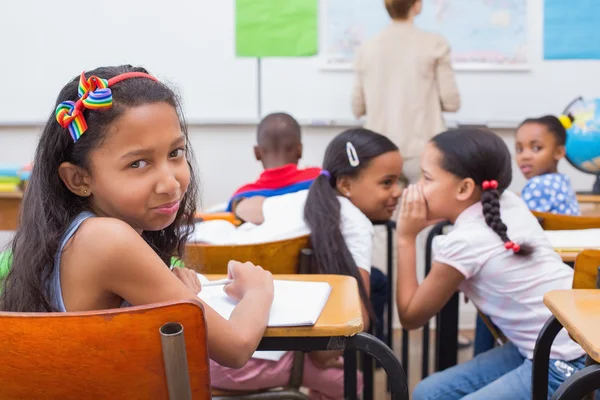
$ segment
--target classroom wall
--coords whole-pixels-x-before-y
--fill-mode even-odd
[[[217,203],[225,201],[232,192],[241,184],[254,180],[261,171],[261,165],[254,160],[252,148],[255,142],[254,125],[239,125],[201,126],[190,126],[189,131],[192,145],[196,155],[198,165],[202,191],[201,199],[203,207],[209,207]],[[0,163],[19,163],[23,164],[32,160],[40,127],[0,127]],[[304,157],[302,163],[306,165],[320,165],[326,146],[333,137],[344,129],[340,127],[303,127]],[[571,167],[567,162],[563,161],[559,169],[571,177],[575,190],[590,190],[594,180],[593,176],[584,174]],[[474,328],[475,308],[461,301],[460,326],[465,329]],[[514,164],[512,190],[519,191],[525,181],[517,167]],[[512,152],[514,150],[513,130],[500,130],[496,132],[503,137]],[[10,240],[11,233],[0,231],[0,249]]]

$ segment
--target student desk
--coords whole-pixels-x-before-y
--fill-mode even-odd
[[[578,251],[568,250],[555,249],[556,251],[561,257],[563,261],[564,262],[572,265],[575,261],[576,258],[579,253]]]
[[[580,399],[592,390],[600,387],[600,328],[600,290],[594,289],[577,289],[573,290],[557,290],[546,293],[544,297],[544,303],[555,317],[549,320],[541,331],[536,344],[533,361],[533,399],[547,399],[546,391],[548,379],[548,364],[550,348],[554,339],[560,330],[564,327],[575,341],[584,349],[588,356],[586,367],[570,376],[553,395],[552,399]]]
[[[16,192],[6,193],[0,192],[0,230],[16,230],[17,225],[19,216],[19,211],[22,198],[22,192]]]
[[[276,279],[283,280],[308,281],[326,281],[331,285],[332,289],[330,296],[315,326],[267,328],[263,338],[259,345],[258,350],[310,351],[329,350],[360,351],[367,355],[372,357],[381,364],[389,378],[392,399],[408,399],[408,386],[403,369],[393,351],[377,338],[363,332],[363,324],[361,310],[361,303],[356,280],[352,277],[337,275],[275,275]],[[344,364],[344,377],[345,399],[356,399],[356,361],[355,357],[349,357],[350,362]],[[222,279],[224,275],[205,275],[209,280]]]
[[[580,206],[581,213],[585,216],[600,216],[600,195],[588,194],[577,194],[576,196]]]

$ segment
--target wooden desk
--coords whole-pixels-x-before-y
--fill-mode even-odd
[[[314,326],[267,328],[258,350],[310,351],[329,350],[343,350],[347,356],[358,350],[373,358],[381,364],[389,378],[392,399],[408,399],[408,387],[404,371],[399,361],[391,349],[378,339],[369,334],[362,332],[363,328],[361,309],[361,303],[356,279],[348,276],[334,275],[297,275],[276,275],[276,279],[300,281],[327,281],[332,287],[329,298],[319,318]],[[353,360],[344,364],[345,398],[356,399],[356,357],[347,357],[346,361]],[[222,279],[225,275],[206,275],[208,279]]]
[[[562,250],[556,249],[557,252],[561,257],[564,263],[574,263],[579,252],[578,251]]]
[[[600,290],[596,289],[573,289],[569,290],[560,290],[548,292],[544,296],[544,303],[558,320],[567,330],[571,336],[586,352],[589,356],[597,362],[600,362]]]
[[[600,216],[600,195],[586,194],[577,194],[576,196],[580,206],[580,210],[583,216]]]
[[[16,230],[17,225],[19,216],[19,213],[22,197],[23,196],[21,192],[16,192],[12,193],[0,193],[0,230]]]
[[[576,372],[564,381],[553,395],[552,399],[581,399],[589,393],[599,388],[600,376],[600,347],[600,297],[600,289],[572,289],[570,290],[558,290],[549,292],[544,295],[544,302],[553,315],[546,323],[539,334],[534,351],[532,363],[532,400],[546,400],[548,396],[548,373],[551,347],[556,337],[564,326],[570,335],[587,353],[586,367]]]
[[[276,280],[285,280],[319,282],[326,281],[331,285],[332,289],[328,300],[319,318],[314,326],[267,328],[264,337],[302,337],[353,336],[363,331],[363,324],[360,298],[358,294],[358,286],[356,281],[353,277],[338,275],[294,275],[273,275]],[[205,275],[209,279],[224,279],[226,275]]]

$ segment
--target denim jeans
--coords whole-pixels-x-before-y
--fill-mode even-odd
[[[413,393],[413,400],[451,400],[455,399],[476,400],[531,400],[532,380],[532,361],[523,357],[511,342],[482,354],[465,363],[460,364],[429,376],[418,384]],[[558,388],[562,382],[575,372],[585,366],[585,356],[567,362],[550,359],[549,368],[549,398]]]
[[[475,335],[474,344],[474,356],[481,354],[490,350],[494,347],[494,337],[490,331],[481,317],[477,314],[476,323]]]
[[[389,285],[388,278],[378,269],[374,267],[371,269],[370,280],[370,296],[376,319],[376,321],[372,321],[374,328],[374,335],[381,340],[385,342],[386,338],[384,331],[384,311],[388,298],[389,290]]]

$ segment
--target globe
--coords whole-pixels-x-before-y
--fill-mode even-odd
[[[572,120],[571,126],[567,129],[566,152],[566,158],[577,169],[585,173],[596,175],[596,181],[593,188],[592,194],[600,194],[600,99],[584,99],[580,97],[571,102],[564,111],[564,115],[570,115]]]

